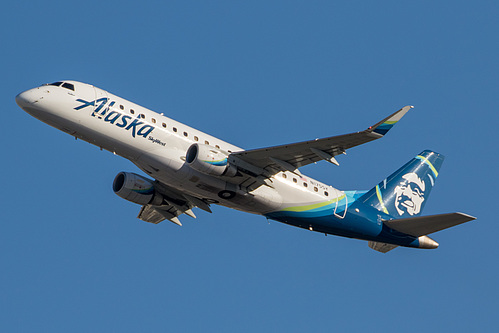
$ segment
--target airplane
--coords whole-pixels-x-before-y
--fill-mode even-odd
[[[438,176],[445,156],[430,150],[423,151],[368,191],[336,189],[301,173],[299,167],[324,160],[339,166],[336,156],[351,148],[383,137],[413,106],[406,106],[365,130],[348,134],[265,148],[245,150],[136,104],[89,84],[67,80],[42,85],[18,94],[15,99],[19,107],[34,117],[72,136],[128,159],[152,178],[129,172],[119,172],[113,181],[112,188],[118,196],[141,206],[138,218],[143,221],[158,224],[165,219],[182,226],[178,217],[183,214],[195,218],[194,207],[211,213],[210,205],[215,204],[258,215],[290,225],[321,233],[363,240],[374,250],[385,253],[399,246],[434,250],[440,245],[427,235],[476,218],[460,212],[426,216],[421,213]]]

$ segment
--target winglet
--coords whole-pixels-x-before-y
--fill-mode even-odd
[[[368,132],[373,132],[383,136],[384,135],[411,109],[414,107],[412,106],[406,106],[376,124],[372,126],[367,129]]]

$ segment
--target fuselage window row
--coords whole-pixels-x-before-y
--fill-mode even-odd
[[[151,118],[151,122],[156,125],[157,121],[155,118]],[[164,122],[162,122],[161,125],[163,128],[167,128],[167,124]],[[145,119],[145,115],[143,114],[139,114],[138,117],[140,118]],[[171,129],[176,133],[178,132],[178,130],[175,126]],[[183,132],[183,134],[185,137],[189,137],[188,132]],[[199,141],[199,137],[198,136],[194,136],[194,141]],[[135,110],[134,109],[130,109],[130,112],[131,114],[135,114]],[[63,82],[57,82],[55,83],[49,85],[59,85]],[[120,109],[123,110],[126,108],[122,105],[120,105]],[[216,148],[221,149],[222,149],[219,145],[215,145]],[[205,144],[209,145],[209,141],[205,140]],[[227,152],[231,153],[231,151],[229,151]]]

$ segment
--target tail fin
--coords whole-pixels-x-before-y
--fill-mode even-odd
[[[419,216],[420,215],[439,174],[439,170],[444,160],[444,156],[433,151],[425,150],[380,183],[360,198],[359,201],[372,206],[381,211],[395,218],[403,218]]]

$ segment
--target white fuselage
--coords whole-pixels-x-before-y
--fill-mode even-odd
[[[344,193],[308,177],[289,172],[281,172],[266,180],[264,185],[257,183],[250,177],[219,177],[205,174],[191,168],[185,161],[186,152],[193,143],[210,145],[228,153],[244,150],[238,147],[183,124],[91,85],[73,81],[63,81],[75,86],[74,91],[60,86],[45,85],[24,92],[17,97],[18,104],[31,115],[73,136],[84,140],[130,160],[150,176],[167,185],[193,196],[204,199],[209,202],[256,214],[265,214],[295,206],[311,205],[333,200],[344,195]],[[219,194],[223,191],[230,191],[236,195],[228,200]]]
[[[197,207],[210,212],[209,204],[217,204],[247,212],[263,215],[273,220],[327,234],[369,240],[372,248],[385,253],[397,246],[436,248],[439,244],[425,235],[475,218],[460,213],[448,214],[441,220],[442,216],[419,217],[421,202],[426,200],[443,160],[440,154],[426,150],[369,191],[347,191],[343,192],[301,174],[297,168],[322,159],[337,164],[334,156],[349,148],[380,138],[412,107],[406,106],[364,131],[332,137],[246,151],[240,148],[88,84],[72,81],[61,81],[25,91],[16,96],[16,102],[25,111],[44,122],[69,134],[128,159],[155,180],[131,173],[121,172],[114,178],[113,189],[118,196],[142,206],[138,218],[149,223],[158,223],[166,219],[181,226],[178,216],[183,214],[195,217],[192,208]],[[421,191],[415,194],[408,191],[408,179],[418,184]],[[418,209],[406,209],[419,202]],[[402,218],[406,211],[412,217]],[[416,199],[409,203],[412,195],[417,195]],[[422,180],[426,177],[430,180],[426,184]]]

